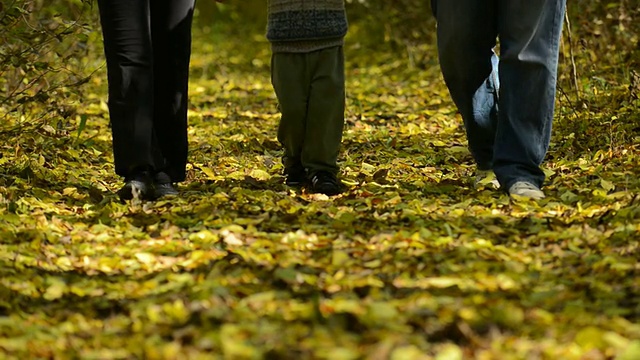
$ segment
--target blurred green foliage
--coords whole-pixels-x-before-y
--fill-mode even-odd
[[[0,119],[11,116],[20,120],[20,126],[8,129],[1,126],[3,132],[23,131],[25,127],[40,127],[46,124],[53,123],[60,128],[68,126],[67,122],[76,112],[75,108],[83,95],[79,90],[82,84],[87,83],[93,67],[88,65],[95,47],[90,44],[97,44],[96,28],[97,18],[91,10],[91,0],[64,0],[53,3],[42,0],[12,0],[3,2],[0,6]]]

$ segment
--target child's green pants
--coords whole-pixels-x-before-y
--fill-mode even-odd
[[[271,67],[272,83],[279,102],[281,118],[278,130],[278,140],[284,146],[285,154],[284,167],[289,168],[303,166],[312,174],[319,171],[328,171],[335,174],[338,170],[337,159],[339,153],[344,123],[345,95],[344,55],[342,45],[306,53],[273,53]]]

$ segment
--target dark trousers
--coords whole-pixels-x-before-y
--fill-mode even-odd
[[[191,47],[191,26],[195,0],[98,0],[108,73],[109,109],[112,130],[115,167],[116,173],[126,178],[137,171],[166,172],[173,182],[184,180],[188,146],[187,135],[188,78]]]
[[[307,53],[274,53],[272,57],[272,83],[279,102],[281,117],[278,130],[278,139],[285,149],[284,167],[289,168],[303,166],[311,175],[319,171],[338,172],[337,160],[341,144],[344,123],[345,101],[345,86],[344,57],[342,45]]]

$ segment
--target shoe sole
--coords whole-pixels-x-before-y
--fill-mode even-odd
[[[303,181],[288,181],[284,184],[290,187],[295,187],[297,188],[302,187],[307,183]]]
[[[525,198],[537,200],[541,200],[545,198],[545,196],[544,195],[536,194],[520,194],[510,193],[509,195],[513,197],[521,198]]]

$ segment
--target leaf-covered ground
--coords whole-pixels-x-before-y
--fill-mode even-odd
[[[77,123],[37,126],[3,124],[0,165],[0,358],[155,359],[438,359],[640,359],[640,195],[639,102],[629,95],[623,81],[612,78],[589,88],[590,97],[579,102],[560,96],[552,148],[545,164],[548,174],[547,199],[538,202],[514,200],[488,186],[473,188],[473,166],[459,118],[443,84],[435,60],[426,70],[412,69],[391,54],[375,54],[377,61],[369,61],[364,50],[351,49],[348,73],[348,114],[341,159],[342,177],[350,190],[333,199],[292,190],[283,185],[279,146],[275,138],[278,115],[268,73],[268,46],[262,41],[250,45],[258,55],[245,57],[231,43],[201,39],[195,46],[191,92],[189,176],[178,199],[147,203],[121,203],[113,193],[122,183],[113,173],[103,71],[86,88],[85,102],[77,105]],[[78,130],[82,117],[87,119],[86,128]]]

